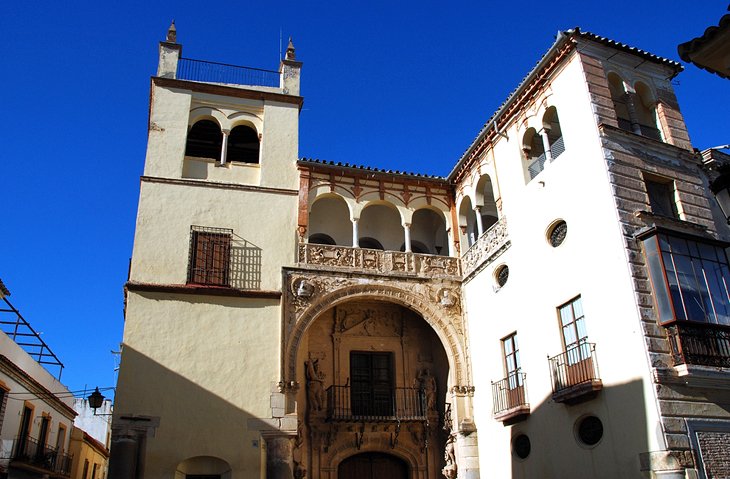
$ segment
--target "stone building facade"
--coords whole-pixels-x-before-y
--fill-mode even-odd
[[[224,66],[183,58],[173,25],[161,47],[159,69],[152,81],[148,144],[126,300],[126,322],[112,438],[110,477],[326,478],[629,477],[724,477],[730,428],[730,302],[725,285],[730,276],[724,250],[730,235],[707,187],[714,173],[692,147],[670,81],[681,69],[679,63],[576,29],[561,33],[543,58],[486,124],[446,178],[402,173],[297,157],[300,67],[291,42],[278,73]]]

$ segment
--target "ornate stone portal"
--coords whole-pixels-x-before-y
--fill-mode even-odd
[[[380,452],[396,456],[409,463],[412,478],[437,478],[447,471],[454,475],[465,435],[443,431],[443,424],[472,424],[470,373],[459,282],[443,279],[397,278],[378,275],[366,276],[293,268],[284,270],[285,302],[282,325],[282,384],[306,384],[306,388],[283,388],[287,401],[287,410],[301,420],[293,451],[296,470],[311,477],[336,479],[338,466],[345,458],[365,452]],[[371,378],[378,376],[389,385],[384,397],[382,384]],[[358,361],[367,363],[368,367],[358,369]],[[475,433],[468,441],[471,446],[475,441]],[[368,366],[378,371],[370,374]],[[452,452],[444,458],[444,450]]]

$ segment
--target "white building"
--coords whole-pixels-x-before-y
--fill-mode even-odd
[[[69,443],[75,415],[72,396],[68,389],[41,364],[62,368],[63,366],[8,299],[9,292],[0,280],[0,319],[2,327],[0,334],[0,477],[11,479],[69,478],[71,468],[71,457],[69,453]],[[20,344],[28,346],[29,354]],[[10,331],[11,337],[5,331]]]
[[[564,32],[468,147],[446,179],[297,158],[300,66],[291,43],[278,73],[183,59],[173,26],[160,46],[159,70],[152,82],[147,156],[142,180],[130,279],[126,286],[126,325],[113,425],[111,479],[179,477],[343,478],[348,477],[727,477],[730,473],[730,298],[728,294],[727,227],[708,189],[710,171],[690,143],[670,80],[682,70],[678,63],[577,29]]]

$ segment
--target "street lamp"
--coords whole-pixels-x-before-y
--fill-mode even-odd
[[[109,416],[113,414],[97,414],[96,410],[102,406],[105,398],[100,392],[98,387],[96,387],[94,392],[91,393],[87,398],[90,407],[92,408],[94,416]]]

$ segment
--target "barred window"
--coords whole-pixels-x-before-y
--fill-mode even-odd
[[[188,283],[206,285],[229,286],[229,268],[231,253],[231,239],[233,233],[231,229],[191,226],[188,277]]]

